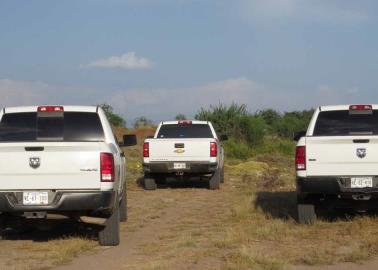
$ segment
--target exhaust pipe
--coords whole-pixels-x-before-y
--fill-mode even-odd
[[[371,199],[372,197],[372,195],[362,194],[354,194],[356,195],[352,195],[353,200],[363,201],[367,201]]]
[[[99,225],[105,225],[105,224],[107,220],[106,218],[93,217],[85,216],[81,216],[80,215],[79,220],[82,222],[90,224]]]

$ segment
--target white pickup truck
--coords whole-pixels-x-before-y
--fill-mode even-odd
[[[21,107],[3,108],[0,114],[0,214],[2,219],[15,215],[24,218],[47,218],[51,214],[58,214],[77,219],[85,217],[94,218],[99,218],[105,221],[99,232],[99,241],[101,245],[113,246],[119,244],[119,222],[127,219],[125,172],[125,158],[122,150],[118,144],[104,112],[100,107],[92,106],[36,106],[34,107]],[[125,135],[122,145],[127,146],[136,144],[136,137],[132,135]]]
[[[186,120],[182,121],[166,121],[160,123],[153,138],[146,139],[143,146],[143,167],[145,175],[144,182],[146,190],[153,190],[157,188],[157,183],[165,182],[166,177],[171,176],[183,177],[184,176],[209,176],[209,189],[219,189],[220,183],[224,181],[224,155],[223,148],[211,123],[206,121],[191,121]],[[225,135],[221,139],[227,139]]]
[[[298,134],[295,138],[298,142],[296,150],[296,160],[298,207],[298,217],[300,223],[311,223],[315,221],[318,210],[332,210],[344,208],[359,211],[376,210],[378,207],[378,105],[342,105],[340,106],[321,106],[315,112],[306,133]]]

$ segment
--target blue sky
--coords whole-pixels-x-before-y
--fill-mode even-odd
[[[271,107],[281,110],[302,109],[324,104],[357,103],[378,103],[378,63],[378,2],[371,0],[207,0],[43,0],[0,0],[0,106],[40,104],[94,104],[102,102],[108,102],[129,121],[143,115],[156,121],[173,118],[178,112],[191,116],[202,106],[207,107],[211,104],[236,102],[246,103],[251,111]]]

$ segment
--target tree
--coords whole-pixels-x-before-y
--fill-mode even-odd
[[[134,124],[134,128],[138,128],[148,126],[152,126],[153,124],[153,122],[145,117],[144,116],[140,116],[142,117],[138,117],[135,121]]]
[[[126,121],[119,115],[115,113],[113,108],[111,105],[104,103],[99,105],[97,106],[99,106],[103,109],[108,119],[112,126],[121,127],[126,127]]]
[[[266,110],[261,110],[256,113],[256,116],[260,117],[264,120],[267,125],[272,125],[274,124],[281,119],[281,114],[275,110],[271,109],[264,109]]]
[[[183,114],[177,114],[175,118],[175,120],[179,121],[180,120],[187,120],[187,117]]]

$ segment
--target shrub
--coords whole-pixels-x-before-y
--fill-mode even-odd
[[[265,135],[265,123],[263,119],[258,117],[252,116],[241,116],[237,121],[237,130],[236,132],[240,134],[240,138],[244,141],[250,146],[254,147],[262,143]],[[233,134],[236,135],[238,134]]]
[[[232,105],[228,106],[221,104],[214,107],[212,106],[208,109],[201,108],[199,112],[196,114],[195,119],[200,120],[207,121],[211,121],[214,127],[218,134],[226,134],[229,136],[235,135],[235,130],[237,127],[237,120],[242,116],[249,115],[245,104],[240,105],[233,103]]]
[[[187,120],[187,117],[183,114],[177,114],[175,118],[175,120],[179,121],[180,120]]]
[[[99,106],[103,109],[111,125],[117,127],[126,127],[126,121],[119,115],[115,113],[113,108],[111,105],[104,103],[99,105],[97,106]]]
[[[244,143],[234,141],[236,140],[231,139],[230,140],[223,143],[223,144],[225,151],[226,157],[229,158],[237,159],[246,160],[251,156],[251,153],[250,148]]]
[[[138,128],[152,126],[153,124],[153,122],[145,117],[144,116],[140,116],[142,117],[138,117],[135,121],[134,124],[134,128],[136,129]]]

